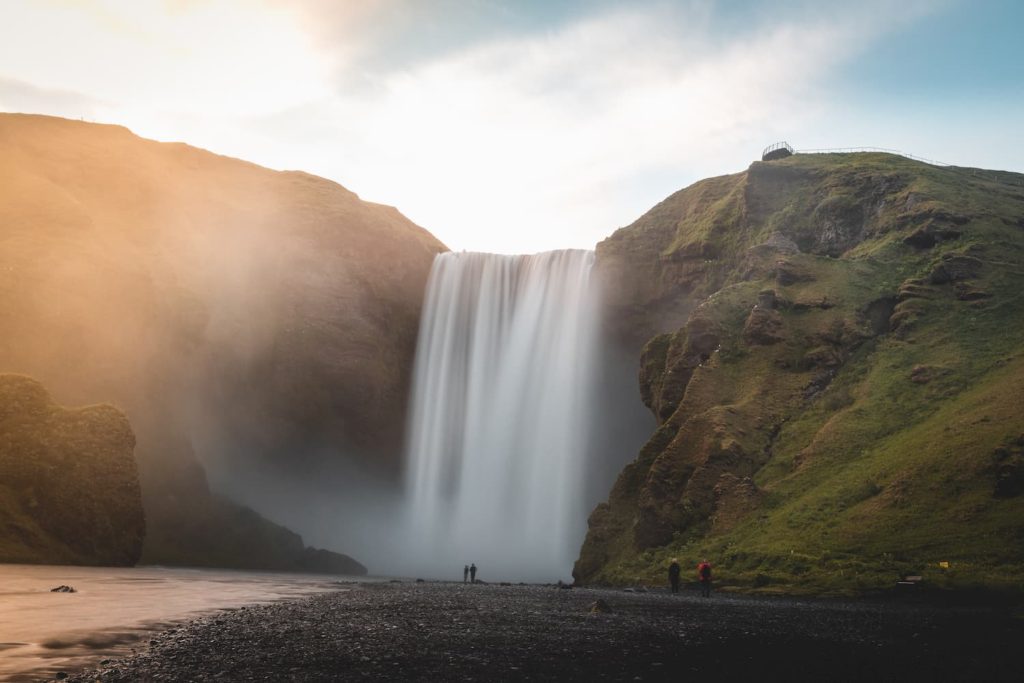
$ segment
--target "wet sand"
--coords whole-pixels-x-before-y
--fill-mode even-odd
[[[674,595],[662,591],[628,592],[622,590],[407,582],[354,585],[351,589],[273,604],[241,608],[204,617],[155,637],[136,654],[71,678],[75,681],[325,681],[356,680],[467,681],[704,680],[899,681],[1019,681],[1018,650],[1024,639],[1024,622],[999,605],[953,607],[899,602],[774,599],[716,595],[704,600],[693,590]],[[591,606],[600,599],[611,611],[594,613]]]
[[[147,642],[153,635],[198,616],[218,613],[221,609],[294,598],[330,591],[349,584],[342,583],[345,577],[305,574],[199,569],[146,567],[124,568],[22,565],[0,564],[0,681],[37,681],[62,671],[74,671],[106,659],[126,656],[140,641]],[[64,584],[75,588],[75,593],[53,593],[50,589]]]

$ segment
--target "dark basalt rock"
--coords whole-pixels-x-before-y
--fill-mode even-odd
[[[890,330],[890,321],[896,306],[898,297],[883,297],[870,302],[861,312],[861,314],[868,324],[874,335],[878,336],[884,334]]]
[[[751,251],[755,253],[767,253],[776,252],[782,254],[793,254],[800,253],[799,247],[793,240],[779,232],[776,231],[764,242],[751,248]]]
[[[302,551],[296,562],[296,569],[307,572],[352,575],[364,575],[368,572],[366,567],[354,559],[346,555],[323,549],[308,547]]]
[[[776,263],[775,272],[775,279],[778,284],[783,286],[787,286],[802,282],[812,281],[814,278],[810,273],[789,261],[784,260],[780,260]]]
[[[953,229],[941,229],[930,227],[919,228],[902,240],[907,245],[922,249],[930,248],[941,242],[958,239],[962,235],[961,231]]]
[[[917,365],[912,370],[910,374],[910,380],[915,383],[920,384],[926,384],[932,380],[934,376],[934,371],[931,367],[923,365]]]
[[[1024,493],[1024,433],[1004,446],[995,449],[992,455],[994,466],[995,481],[993,495],[999,498],[1014,498]]]
[[[820,394],[830,385],[836,374],[836,367],[830,366],[815,375],[811,381],[806,387],[803,393],[803,397],[808,400],[812,399]]]
[[[985,290],[983,290],[965,282],[956,282],[954,285],[954,291],[957,299],[963,301],[982,301],[991,298],[992,294]]]
[[[974,257],[961,254],[945,254],[939,264],[935,265],[929,275],[929,281],[933,284],[942,284],[975,278],[980,272],[983,265],[982,261]]]
[[[781,333],[782,325],[782,319],[778,312],[755,305],[748,317],[743,329],[743,338],[750,345],[770,345],[782,341],[783,337]]]

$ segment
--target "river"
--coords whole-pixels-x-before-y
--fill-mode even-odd
[[[111,568],[0,564],[0,681],[36,681],[51,678],[60,671],[71,672],[106,659],[123,656],[151,633],[204,613],[256,603],[265,603],[322,592],[346,590],[345,584],[366,579],[322,575],[157,567]],[[61,585],[73,586],[75,593],[55,593],[50,590]]]

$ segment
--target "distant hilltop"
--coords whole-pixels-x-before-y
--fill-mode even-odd
[[[787,142],[781,141],[768,146],[762,152],[761,161],[772,161],[785,158],[794,154],[833,154],[866,153],[881,153],[897,155],[931,165],[942,167],[977,177],[984,177],[994,182],[1018,185],[1024,185],[1024,180],[1019,173],[958,166],[947,163],[924,158],[894,149],[871,147],[864,147],[796,150]]]

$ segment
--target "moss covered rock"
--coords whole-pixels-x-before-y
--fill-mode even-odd
[[[145,526],[139,480],[134,454],[135,437],[124,414],[109,404],[68,410],[54,404],[40,382],[21,375],[0,375],[0,562],[106,565],[133,565],[141,555]]]

